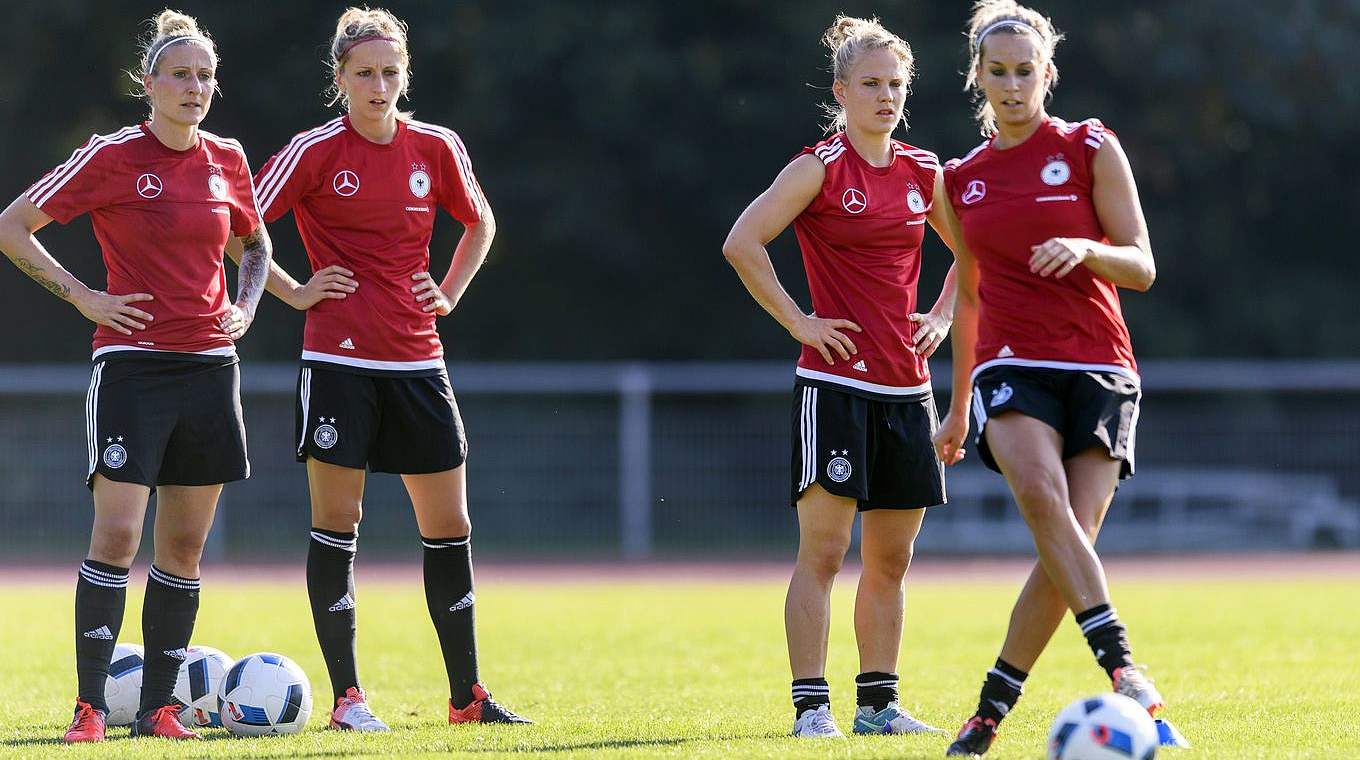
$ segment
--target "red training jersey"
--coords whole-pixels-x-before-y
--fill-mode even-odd
[[[1075,124],[1048,117],[1033,135],[1017,146],[999,151],[986,141],[962,158],[950,160],[944,168],[949,199],[961,223],[964,240],[979,262],[979,318],[975,373],[999,364],[1117,372],[1137,380],[1137,369],[1116,286],[1080,264],[1063,278],[1043,277],[1028,271],[1033,247],[1055,237],[1085,238],[1108,243],[1092,200],[1092,163],[1103,141],[1114,135],[1095,118]]]
[[[936,154],[893,140],[892,162],[886,167],[873,167],[854,150],[844,132],[839,132],[799,154],[813,154],[826,166],[821,192],[794,221],[816,317],[850,319],[862,328],[863,333],[847,332],[859,351],[844,361],[833,353],[834,365],[828,365],[816,349],[804,345],[795,374],[807,381],[822,383],[859,395],[894,398],[918,396],[931,391],[927,361],[913,350],[912,338],[918,326],[907,318],[916,309],[921,245],[939,166]]]
[[[396,136],[390,144],[372,143],[354,130],[347,115],[300,134],[265,164],[256,178],[263,218],[271,222],[291,209],[314,272],[336,264],[351,270],[360,286],[345,299],[320,301],[307,312],[302,355],[303,362],[319,362],[359,372],[429,373],[443,368],[443,350],[435,325],[436,314],[424,312],[411,290],[413,274],[427,271],[435,211],[440,206],[465,225],[479,222],[486,204],[464,145],[453,130],[413,120],[398,120]]]
[[[218,318],[230,308],[223,261],[228,236],[245,237],[261,224],[247,160],[240,143],[199,130],[196,146],[180,152],[162,144],[144,123],[107,135],[97,135],[27,190],[25,197],[54,220],[64,225],[83,213],[89,213],[107,271],[106,292],[118,295],[142,292],[151,294],[155,300],[133,304],[156,317],[129,337],[102,325],[96,327],[93,341],[94,359],[118,352],[147,351],[198,355],[206,361],[231,361],[236,356],[233,341],[218,325]]]

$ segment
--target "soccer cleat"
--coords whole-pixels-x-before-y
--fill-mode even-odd
[[[1164,708],[1165,704],[1163,699],[1150,678],[1135,666],[1124,666],[1116,669],[1113,675],[1113,690],[1117,693],[1134,699],[1155,718],[1157,712]]]
[[[1171,724],[1163,719],[1156,719],[1155,722],[1158,732],[1159,745],[1163,746],[1179,748],[1191,748],[1190,744],[1180,732]]]
[[[792,733],[794,737],[809,738],[846,738],[836,724],[830,710],[829,705],[820,705],[814,709],[806,710],[796,719]]]
[[[365,692],[358,687],[349,687],[343,696],[339,698],[331,714],[329,729],[350,730],[362,732],[389,732],[391,728],[372,713],[368,705]]]
[[[947,731],[929,725],[917,719],[901,708],[897,702],[891,702],[882,710],[876,712],[869,706],[858,706],[852,730],[856,734],[893,734],[948,735]]]
[[[451,700],[449,701],[449,724],[478,723],[533,724],[533,721],[517,715],[497,703],[479,682],[472,685],[473,701],[462,709],[455,708]]]
[[[72,743],[102,742],[105,738],[106,728],[105,713],[82,701],[77,700],[73,718],[63,737],[63,742]]]
[[[997,736],[997,722],[974,715],[960,730],[955,741],[950,745],[946,752],[946,756],[980,757],[986,753]]]
[[[143,736],[181,740],[197,740],[202,739],[198,734],[182,725],[178,717],[184,705],[176,704],[162,706],[140,716],[133,722],[130,736],[135,737]]]

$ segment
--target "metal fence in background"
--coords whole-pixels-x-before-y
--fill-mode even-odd
[[[792,553],[797,527],[788,505],[793,370],[786,362],[771,363],[451,364],[450,373],[470,437],[469,495],[479,554],[527,560],[675,557],[769,557]],[[1142,366],[1145,396],[1138,432],[1138,475],[1121,487],[1101,540],[1102,551],[1213,551],[1360,546],[1360,362],[1150,361]],[[91,518],[89,494],[83,485],[86,463],[83,399],[90,374],[85,365],[0,365],[0,548],[8,561],[69,560],[85,550]],[[213,560],[301,561],[309,518],[304,468],[293,460],[295,366],[244,363],[241,372],[253,476],[226,488],[207,552]],[[948,471],[949,506],[930,511],[917,547],[922,551],[968,554],[1029,552],[1032,544],[1002,479],[973,459]],[[398,477],[369,475],[361,542],[365,555],[417,557],[420,538]],[[943,410],[948,398],[948,365],[936,363],[937,400]]]

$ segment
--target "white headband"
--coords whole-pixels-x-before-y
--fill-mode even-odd
[[[975,52],[981,49],[982,42],[985,37],[992,32],[1004,26],[1018,26],[1033,33],[1042,40],[1043,36],[1037,29],[1022,20],[1012,19],[1005,19],[991,24],[986,27],[977,34],[975,38],[974,47]]]
[[[159,57],[168,47],[179,42],[188,41],[195,42],[202,45],[209,53],[214,53],[207,40],[201,36],[193,35],[181,35],[168,38],[152,55],[149,60],[145,71],[148,75],[155,71],[156,63]]]

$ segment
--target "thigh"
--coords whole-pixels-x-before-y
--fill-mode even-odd
[[[897,564],[910,559],[915,538],[919,533],[925,513],[923,509],[877,509],[863,512],[860,545],[861,557],[865,565]]]
[[[861,502],[869,497],[869,480],[868,399],[824,387],[800,385],[796,387],[792,413],[793,425],[791,504],[798,505],[812,485],[818,485],[828,494]]]
[[[166,446],[158,484],[196,487],[211,486],[246,479],[249,473],[243,414],[240,399],[239,365],[235,363],[225,365],[187,364],[179,370],[179,405],[176,423]]]
[[[1066,475],[1061,457],[1062,439],[1059,433],[1046,423],[1018,412],[1009,412],[989,419],[986,435],[986,439],[1001,473],[1007,480],[1023,511],[1027,510],[1031,498],[1050,494],[1066,501]]]
[[[89,557],[95,560],[119,566],[129,565],[135,555],[140,542],[150,490],[146,485],[108,480],[98,473],[91,477],[94,507],[94,517],[91,535]]]
[[[155,359],[120,359],[97,363],[93,369],[86,404],[87,443],[88,465],[86,483],[93,489],[96,475],[108,481],[154,487],[158,482],[167,445],[177,420],[178,390],[175,380],[165,372],[173,366],[172,362]]]
[[[1102,525],[1114,495],[1123,463],[1099,448],[1092,448],[1064,460],[1063,464],[1066,471],[1070,503],[1077,520],[1093,543]]]
[[[870,403],[871,448],[868,498],[859,505],[861,510],[913,510],[946,503],[943,466],[934,449],[932,438],[939,425],[933,398],[928,397],[920,400],[895,402],[874,402]]]
[[[372,471],[405,474],[436,474],[459,468],[467,457],[467,441],[462,419],[446,373],[431,376],[383,378],[379,380],[378,389],[381,411],[380,425],[375,432],[369,464]]]
[[[800,537],[800,551],[836,549],[842,557],[851,542],[851,533],[856,513],[856,500],[830,493],[817,482],[806,489],[796,505]]]
[[[296,458],[300,462],[315,459],[325,463],[348,468],[361,469],[368,465],[373,445],[373,437],[379,423],[380,413],[377,386],[379,378],[317,366],[305,366],[300,369],[295,411]]]
[[[156,516],[154,529],[157,545],[162,546],[166,542],[203,542],[212,526],[218,501],[222,490],[222,484],[200,486],[166,485],[157,488]]]
[[[362,502],[366,479],[366,470],[330,464],[310,457],[306,462],[311,506],[312,527],[341,532],[355,531],[362,518]]]
[[[453,469],[435,473],[401,475],[410,497],[421,536],[428,538],[452,538],[469,535],[471,531],[466,495],[466,467],[461,465]]]

